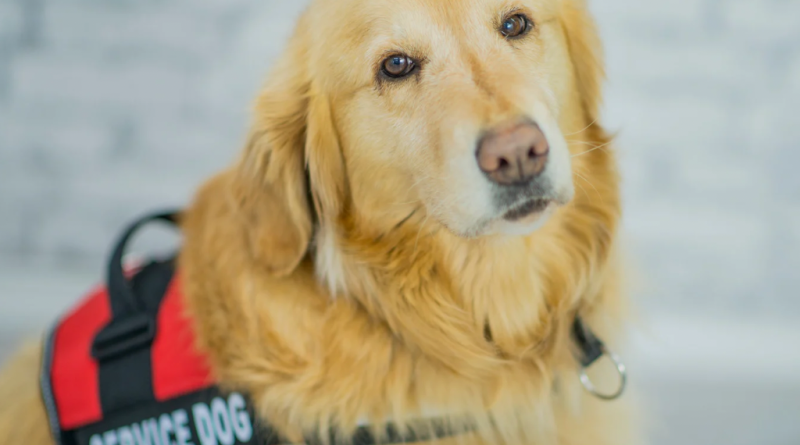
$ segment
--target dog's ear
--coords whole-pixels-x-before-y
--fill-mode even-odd
[[[316,87],[308,66],[308,47],[304,41],[303,26],[299,27],[286,52],[276,65],[256,103],[254,122],[243,154],[234,170],[232,188],[235,204],[253,258],[267,268],[273,275],[283,276],[292,272],[307,253],[312,235],[314,215],[309,198],[313,196],[318,216],[329,215],[338,212],[343,192],[343,165],[331,114],[329,99]]]
[[[281,276],[291,273],[306,254],[312,232],[312,215],[308,198],[304,151],[310,83],[304,58],[305,49],[299,35],[295,35],[286,52],[276,65],[256,103],[254,121],[243,153],[233,172],[232,190],[234,211],[239,214],[247,244],[254,259],[274,275]]]
[[[596,27],[586,4],[586,0],[565,0],[562,4],[561,21],[565,31],[577,86],[586,120],[590,122],[596,122],[599,115],[599,108],[602,101],[602,83],[605,75],[602,48]]]

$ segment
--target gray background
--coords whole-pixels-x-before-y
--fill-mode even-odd
[[[800,112],[800,0],[678,0],[672,1],[592,0],[609,56],[605,124],[619,134],[617,146],[625,179],[625,240],[638,316],[626,357],[644,397],[656,444],[800,445],[800,183]],[[122,225],[136,215],[156,207],[184,204],[203,179],[229,162],[241,145],[252,98],[305,2],[285,0],[0,0],[0,362],[22,338],[33,336],[100,276],[105,251]]]

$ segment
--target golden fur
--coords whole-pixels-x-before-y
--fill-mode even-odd
[[[344,439],[362,419],[377,425],[387,420],[424,430],[423,415],[447,416],[454,425],[475,424],[479,431],[448,440],[455,443],[561,444],[623,445],[637,442],[627,403],[596,401],[580,388],[569,330],[577,312],[608,342],[614,345],[622,311],[615,246],[620,209],[616,163],[598,119],[603,73],[598,39],[583,0],[317,0],[308,10],[257,103],[253,129],[239,162],[204,185],[182,222],[186,240],[179,260],[191,316],[197,327],[200,348],[209,354],[213,370],[226,386],[249,392],[262,416],[293,441],[334,427]],[[521,101],[546,101],[568,143],[577,195],[539,230],[525,237],[461,233],[443,197],[454,196],[444,167],[450,154],[453,120],[492,125],[519,113]],[[10,366],[0,381],[0,443],[49,444],[35,377],[36,354],[28,352]],[[407,27],[403,35],[424,36],[405,47],[409,52],[442,54],[430,60],[431,80],[375,85],[374,55],[397,42],[375,31],[393,26],[395,20]],[[530,12],[537,24],[530,41],[513,44],[476,30],[485,11],[490,20],[514,7]]]

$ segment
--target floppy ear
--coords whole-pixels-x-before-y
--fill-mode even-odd
[[[599,115],[599,107],[602,101],[602,83],[605,76],[602,49],[596,26],[590,15],[585,0],[565,0],[562,4],[562,25],[565,31],[577,86],[585,116],[587,122],[596,122]]]
[[[301,34],[304,27],[300,26],[287,51],[278,63],[256,103],[254,122],[243,154],[233,172],[232,191],[235,197],[235,205],[253,258],[262,264],[275,276],[284,276],[292,272],[307,253],[312,235],[314,215],[309,198],[313,195],[318,214],[328,215],[338,211],[343,193],[343,170],[340,152],[331,116],[329,99],[316,89],[308,69],[308,51]]]
[[[234,197],[234,210],[238,214],[252,257],[275,275],[282,276],[291,273],[306,254],[312,231],[312,215],[307,196],[304,153],[309,82],[304,59],[304,49],[296,35],[283,55],[256,101],[254,121],[243,153],[233,171],[231,190]]]

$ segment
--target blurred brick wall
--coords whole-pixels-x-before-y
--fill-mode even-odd
[[[608,54],[609,78],[607,104],[609,127],[620,130],[619,147],[624,172],[628,239],[635,263],[647,276],[646,294],[656,310],[669,309],[690,315],[699,307],[704,315],[749,318],[757,315],[800,318],[800,176],[797,171],[800,160],[800,0],[683,0],[668,2],[617,0],[594,0],[593,4],[603,31]]]
[[[66,267],[99,265],[114,234],[131,217],[154,207],[184,204],[201,180],[228,162],[239,148],[247,123],[247,109],[264,73],[281,48],[304,2],[236,0],[0,0],[0,264]],[[800,150],[795,143],[800,137],[800,0],[683,0],[671,2],[640,2],[629,0],[593,0],[608,52],[609,70],[606,123],[620,133],[618,146],[626,180],[626,243],[645,284],[641,291],[647,308],[679,312],[700,307],[703,313],[730,316],[798,316],[800,277]],[[591,185],[579,184],[591,194]]]
[[[110,240],[126,220],[157,205],[183,205],[201,180],[227,163],[238,149],[247,124],[249,105],[270,63],[282,47],[301,6],[295,2],[259,2],[242,0],[122,1],[0,0],[0,216],[0,254],[17,260],[94,261],[106,251]]]

